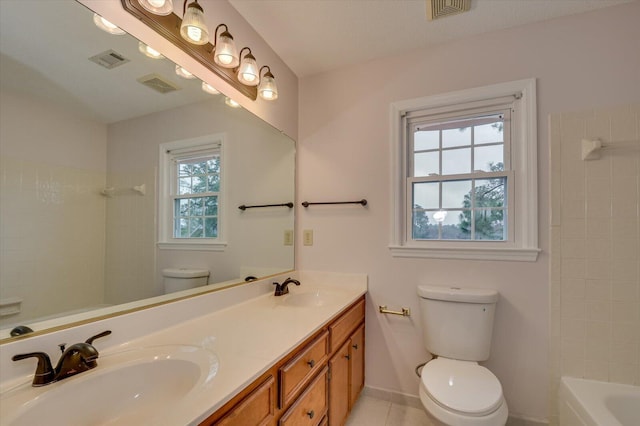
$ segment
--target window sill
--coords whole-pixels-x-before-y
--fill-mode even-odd
[[[389,248],[393,257],[433,258],[438,259],[475,260],[506,261],[512,261],[535,262],[541,249],[537,248],[482,248],[420,247],[398,246],[391,245]]]
[[[161,250],[179,250],[202,251],[226,251],[227,242],[217,242],[213,243],[209,242],[158,242],[157,247]]]

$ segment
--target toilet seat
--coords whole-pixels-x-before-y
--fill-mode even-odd
[[[427,363],[422,370],[421,379],[423,388],[431,399],[436,403],[446,409],[465,416],[485,416],[497,410],[504,402],[501,385],[497,378],[487,369],[474,362],[455,360],[444,358],[437,358]]]

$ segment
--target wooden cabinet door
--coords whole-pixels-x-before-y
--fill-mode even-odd
[[[351,409],[355,403],[360,393],[364,386],[364,373],[365,369],[364,356],[364,323],[353,333],[349,341],[350,363],[350,374],[349,397],[349,409]]]
[[[345,423],[349,410],[349,356],[350,340],[346,341],[329,361],[329,370],[330,374],[329,385],[329,426],[340,426]]]

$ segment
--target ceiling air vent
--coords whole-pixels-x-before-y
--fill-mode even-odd
[[[427,16],[428,20],[432,20],[443,17],[464,12],[470,10],[471,0],[426,0],[427,6]]]
[[[89,58],[89,60],[108,69],[113,69],[130,61],[122,55],[113,50],[107,50],[107,51],[100,53]]]
[[[137,79],[138,82],[162,94],[165,94],[182,89],[180,87],[161,76],[157,74],[150,74],[145,76],[144,76]]]

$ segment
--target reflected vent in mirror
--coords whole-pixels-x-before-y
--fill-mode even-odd
[[[89,60],[108,69],[113,69],[130,61],[122,55],[113,50],[107,50],[107,51],[100,53],[89,58]]]
[[[471,0],[426,0],[427,4],[426,11],[427,9],[427,19],[432,20],[468,11],[470,10]]]
[[[137,79],[138,82],[160,93],[165,94],[182,89],[180,87],[161,76],[157,74],[150,74],[145,76],[144,76]]]

